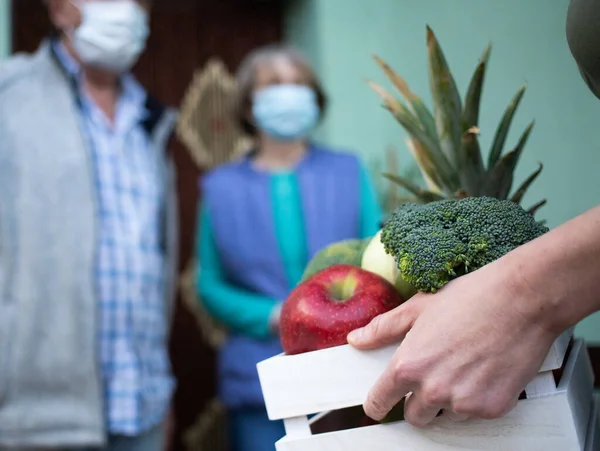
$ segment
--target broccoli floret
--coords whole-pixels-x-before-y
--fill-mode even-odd
[[[489,197],[471,197],[462,199],[443,200],[424,204],[409,203],[397,208],[383,226],[381,240],[387,253],[394,256],[403,279],[420,291],[435,292],[453,279],[476,270],[497,259],[514,249],[546,233],[549,229],[535,220],[533,216],[516,203],[508,200],[501,200]]]

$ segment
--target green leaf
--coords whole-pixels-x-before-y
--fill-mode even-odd
[[[456,84],[447,64],[444,54],[431,28],[427,25],[427,41],[429,65],[429,77],[431,90],[434,103],[434,114],[441,150],[455,168],[457,158],[456,153],[460,147],[461,139],[461,115],[462,109],[460,96]]]
[[[406,138],[405,142],[409,150],[416,162],[429,190],[438,194],[442,192],[441,185],[442,185],[435,167],[429,157],[427,153],[419,142],[410,138]]]
[[[548,202],[546,201],[548,200],[544,199],[543,200],[535,204],[531,207],[528,210],[528,211],[531,215],[535,215],[536,212]]]
[[[513,195],[511,199],[514,203],[520,204],[522,200],[524,195],[528,189],[542,171],[543,167],[543,163],[539,163],[539,168],[526,179]]]
[[[481,192],[482,188],[481,184],[485,173],[479,144],[477,135],[471,128],[462,136],[461,145],[458,154],[458,164],[460,169],[459,174],[461,186],[470,196],[479,196]]]
[[[462,119],[463,133],[467,131],[471,127],[479,125],[479,113],[482,91],[485,77],[485,73],[491,50],[491,45],[488,45],[485,50],[475,70],[468,88],[462,115]]]
[[[527,87],[523,86],[514,96],[506,110],[500,123],[499,124],[494,137],[488,160],[488,170],[492,170],[500,157],[509,131],[512,120]]]
[[[396,120],[402,125],[415,141],[419,143],[422,149],[424,158],[427,158],[431,165],[435,166],[436,182],[444,191],[452,192],[458,188],[460,183],[457,174],[453,171],[452,167],[444,155],[439,148],[436,142],[431,139],[423,130],[411,123],[409,117],[408,119],[401,113],[395,115]]]
[[[406,120],[410,120],[415,126],[419,126],[418,120],[417,120],[403,103],[385,89],[373,81],[367,80],[367,84],[377,93],[384,102],[385,107],[391,112],[395,115],[398,114],[403,114],[406,118]]]
[[[402,177],[392,174],[384,173],[383,176],[395,183],[401,186],[414,195],[419,199],[426,202],[430,202],[444,199],[443,197],[435,193],[426,190],[420,187],[414,183]]]
[[[417,119],[412,114],[400,101],[396,99],[383,88],[372,81],[367,82],[378,95],[383,99],[386,106],[393,114],[396,119],[412,137],[416,141],[421,145],[424,154],[429,161],[435,168],[435,172],[439,181],[439,186],[443,189],[451,192],[458,189],[459,180],[452,168],[450,164],[441,151],[437,142],[430,137],[420,126]]]
[[[433,139],[437,139],[437,132],[434,118],[432,114],[419,97],[410,90],[406,81],[387,64],[387,63],[377,56],[373,56],[373,58],[394,86],[403,96],[408,103],[411,110],[419,120],[424,131]]]
[[[489,177],[485,192],[489,196],[501,199],[506,199],[510,191],[512,186],[515,168],[534,125],[533,121],[526,129],[521,136],[515,148],[498,161],[494,167]]]

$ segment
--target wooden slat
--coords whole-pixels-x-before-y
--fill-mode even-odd
[[[307,416],[302,416],[300,417],[288,418],[284,420],[284,425],[287,437],[294,438],[299,438],[304,437],[311,436],[311,431],[309,422]]]
[[[438,451],[483,450],[538,451],[586,451],[586,437],[589,427],[593,393],[590,381],[592,377],[586,349],[582,340],[576,340],[573,346],[555,394],[520,401],[516,408],[502,418],[494,420],[470,420],[463,422],[453,422],[444,417],[439,417],[428,427],[417,429],[404,422],[358,428],[337,432],[332,432],[301,438],[286,437],[276,444],[277,451],[383,451]]]
[[[259,363],[258,370],[268,414],[270,419],[281,419],[345,408],[362,404],[369,389],[384,370],[397,348],[398,344],[371,351],[359,351],[348,345],[292,356],[278,356]]]
[[[366,397],[370,388],[386,368],[399,343],[378,350],[364,351],[357,350],[348,345],[291,356],[279,355],[258,364],[258,371],[269,418],[274,420],[361,405]],[[570,331],[562,335],[553,346],[540,370],[542,372],[560,368],[571,337]]]
[[[600,427],[598,413],[600,406],[600,399],[596,398],[593,403],[587,430],[586,439],[585,451],[598,451],[600,448]]]
[[[525,390],[527,399],[531,399],[537,397],[548,395],[556,392],[557,388],[553,372],[551,371],[547,371],[538,374],[526,387]]]
[[[539,451],[580,451],[577,437],[573,434],[566,434],[561,413],[568,409],[566,397],[562,395],[521,401],[519,406],[502,419],[490,421],[476,420],[460,423],[453,422],[442,417],[429,427],[424,429],[417,429],[404,422],[358,428],[345,431],[322,434],[295,440],[284,438],[276,444],[276,451],[449,451],[482,450]]]
[[[572,328],[565,331],[554,343],[541,367],[540,372],[548,371],[560,368],[563,365],[566,352],[573,335],[573,328]]]
[[[575,341],[572,351],[573,358],[569,358],[567,363],[561,380],[558,386],[558,391],[567,391],[569,404],[573,417],[573,422],[578,436],[582,444],[585,443],[585,436],[587,432],[587,426],[592,408],[593,400],[593,389],[594,377],[586,347],[584,341],[580,339]]]

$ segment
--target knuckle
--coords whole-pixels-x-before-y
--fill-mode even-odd
[[[367,416],[371,418],[377,419],[381,418],[387,414],[387,410],[383,402],[376,396],[369,396],[369,397],[364,405],[364,410]]]
[[[380,314],[373,319],[368,325],[369,333],[374,336],[382,335],[385,331],[387,326],[386,321],[385,314]]]
[[[517,403],[517,399],[506,397],[506,398],[498,400],[487,406],[484,410],[483,414],[485,415],[484,418],[491,419],[495,419],[500,418],[504,416],[508,413],[515,407]]]
[[[459,400],[455,400],[452,404],[452,410],[455,414],[489,420],[501,418],[510,410],[510,404],[496,401],[490,402],[491,401],[484,402],[477,399],[463,399]]]
[[[420,412],[414,412],[416,413],[408,414],[405,416],[405,420],[411,425],[417,428],[422,428],[426,425],[426,421],[420,418],[419,413]]]
[[[440,382],[435,382],[426,384],[423,390],[423,394],[422,394],[424,403],[429,406],[435,406],[445,404],[449,398],[449,391],[444,383]]]
[[[398,326],[402,324],[402,319],[408,316],[405,304],[403,304],[389,311],[380,314],[373,319],[370,324],[373,328],[373,330],[385,334],[392,332]]]
[[[440,410],[440,406],[436,405],[431,405],[427,403],[422,394],[415,397],[411,396],[407,401],[405,407],[405,418],[407,422],[413,426],[420,428],[426,426],[429,422],[433,420],[436,415]]]
[[[464,421],[468,419],[468,415],[458,414],[450,410],[444,410],[443,414],[449,419],[454,422],[460,422]]]
[[[398,358],[394,364],[393,369],[393,373],[394,381],[396,385],[403,385],[408,383],[412,384],[418,382],[418,373],[419,373],[417,364],[411,362],[402,358]]]
[[[422,306],[422,302],[419,298],[413,297],[408,301],[402,304],[401,307],[397,308],[398,312],[397,313],[407,317],[412,318],[416,317],[420,313]]]
[[[471,399],[465,398],[454,400],[451,411],[458,415],[471,417],[478,416],[479,409],[476,403]]]
[[[479,417],[483,419],[497,419],[502,417],[506,411],[505,406],[501,405],[488,405],[484,407],[480,411]]]

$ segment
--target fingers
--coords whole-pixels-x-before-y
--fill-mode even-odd
[[[416,427],[423,427],[433,421],[447,404],[442,397],[442,392],[437,392],[429,390],[421,390],[412,393],[405,401],[405,418],[407,422]]]
[[[467,420],[470,417],[466,414],[461,414],[448,410],[444,410],[443,412],[443,416],[448,418],[450,420],[455,422],[459,422]]]
[[[506,395],[498,396],[499,391],[495,389],[483,389],[472,384],[470,395],[458,394],[456,390],[456,385],[442,378],[423,377],[423,371],[419,363],[400,363],[401,359],[399,350],[391,363],[373,386],[363,406],[365,413],[374,420],[380,421],[406,396],[404,408],[404,417],[407,422],[416,427],[424,427],[430,423],[441,413],[451,421],[460,422],[471,418],[494,419],[503,417],[518,404],[518,396]]]
[[[371,389],[363,406],[366,415],[377,421],[382,420],[390,411],[393,407],[401,401],[403,397],[411,391],[411,382],[403,376],[402,370],[399,371],[394,359],[379,378]]]
[[[393,343],[403,338],[413,325],[417,317],[420,310],[418,307],[418,302],[412,302],[414,298],[391,311],[374,318],[367,326],[355,330],[350,333],[347,338],[349,344],[360,349],[373,349]]]

